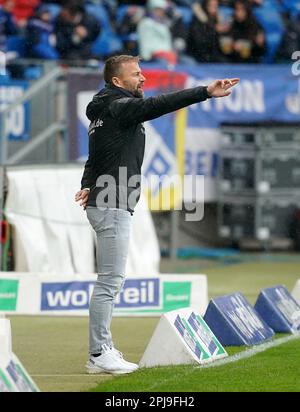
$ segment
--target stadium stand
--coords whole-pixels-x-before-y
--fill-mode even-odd
[[[134,6],[143,9],[146,14],[147,10],[147,2],[137,4],[135,1],[115,2],[115,9],[114,11],[110,2],[101,2],[85,1],[84,3],[87,11],[99,20],[102,30],[92,47],[93,52],[100,60],[118,52],[126,51],[126,41],[131,40],[138,41],[136,32],[130,33],[130,36],[121,33],[116,29],[124,17],[130,7]],[[300,1],[294,0],[265,0],[258,6],[256,2],[252,2],[254,15],[265,31],[267,47],[261,63],[273,63],[275,60],[276,52],[280,44],[288,19],[294,19],[300,12]],[[25,31],[23,26],[21,26],[17,35],[11,36],[7,39],[7,50],[16,52],[18,57],[27,58],[27,54],[25,40]],[[171,6],[181,15],[187,31],[193,16],[192,6],[188,6],[187,2],[174,1]],[[51,22],[54,23],[61,10],[61,2],[42,2],[36,1],[35,4],[39,6],[42,5],[46,6],[51,15]],[[219,11],[223,21],[231,22],[233,11],[233,2],[219,2]],[[20,21],[20,4],[15,12],[16,22]],[[25,12],[28,19],[32,14],[32,7]],[[6,0],[0,0],[0,6],[4,4]],[[199,4],[203,4],[202,0]]]

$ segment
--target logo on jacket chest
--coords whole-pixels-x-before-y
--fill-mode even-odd
[[[102,127],[104,123],[105,122],[101,119],[97,119],[90,123],[88,133],[89,131],[89,135],[90,134],[94,133],[95,129],[99,127]]]

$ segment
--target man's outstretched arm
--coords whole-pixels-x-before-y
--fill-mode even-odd
[[[212,82],[207,86],[200,86],[175,92],[165,94],[155,97],[151,97],[146,99],[136,98],[122,98],[114,101],[109,107],[113,117],[125,126],[135,124],[154,119],[163,115],[205,100],[210,97],[225,97],[231,94],[230,88],[234,86],[239,82],[238,78],[217,80]]]

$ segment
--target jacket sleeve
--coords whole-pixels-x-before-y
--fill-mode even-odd
[[[154,119],[163,115],[205,100],[209,97],[207,91],[207,87],[203,86],[193,88],[187,89],[177,92],[170,93],[144,99],[138,98],[123,98],[116,100],[111,103],[109,108],[113,118],[115,118],[121,125],[128,126],[135,124]]]
[[[88,158],[85,164],[83,175],[81,181],[81,190],[85,188],[91,188],[95,183],[95,178],[92,169],[90,159]]]

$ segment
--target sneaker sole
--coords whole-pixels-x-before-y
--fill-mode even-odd
[[[134,372],[137,369],[133,370],[113,370],[115,371],[105,370],[98,367],[87,367],[87,373],[90,374],[100,374],[102,373],[116,375],[126,374]]]

